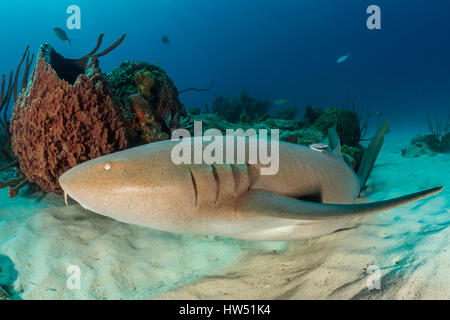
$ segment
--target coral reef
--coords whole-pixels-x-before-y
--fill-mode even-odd
[[[418,135],[412,139],[410,146],[401,150],[403,156],[411,158],[416,158],[422,156],[422,155],[435,156],[437,155],[437,152],[432,150],[429,146],[428,142],[432,136],[430,135],[426,136]]]
[[[107,76],[100,71],[98,58],[108,53],[119,45],[124,39],[125,35],[104,51],[97,53],[103,39],[103,34],[99,37],[96,47],[88,54],[79,59],[68,59],[59,54],[48,43],[41,46],[38,60],[28,87],[18,96],[11,120],[11,150],[18,159],[1,170],[9,170],[18,167],[8,181],[0,183],[0,187],[12,186],[9,194],[14,197],[21,188],[28,183],[34,183],[44,191],[62,194],[58,179],[62,173],[81,162],[132,146],[169,139],[172,131],[186,125],[185,110],[178,97],[179,93],[173,82],[160,67],[143,62],[132,62],[126,61]],[[5,98],[10,99],[15,82],[10,80]],[[207,89],[187,89],[182,92],[193,90],[204,91],[211,89],[212,85]],[[29,70],[31,63],[28,56],[26,69]]]
[[[440,153],[450,153],[450,133],[444,134],[440,140],[436,135],[431,134],[427,135],[419,135],[413,138],[409,147],[402,149],[402,155],[406,157],[418,157],[424,155],[435,156]]]
[[[212,107],[212,112],[222,116],[228,121],[232,122],[236,122],[240,120],[241,114],[245,114],[253,121],[257,120],[266,115],[268,112],[272,104],[270,101],[260,100],[250,96],[248,92],[244,90],[241,94],[239,99],[236,98],[232,99],[224,96],[216,95],[216,97]]]
[[[449,146],[444,142],[448,142],[448,137],[450,133],[450,112],[449,114],[446,121],[442,119],[437,118],[434,124],[433,123],[429,116],[427,116],[428,126],[430,133],[431,137],[432,136],[437,148],[439,148],[439,145],[444,148],[446,148]]]
[[[402,155],[406,157],[418,157],[422,155],[436,156],[439,153],[450,153],[450,114],[448,114],[447,121],[437,118],[434,124],[428,116],[427,118],[428,122],[429,134],[425,135],[419,135],[413,138],[409,147],[402,150]]]
[[[107,76],[108,84],[114,96],[114,103],[117,109],[122,110],[123,123],[128,127],[132,145],[140,144],[140,141],[134,141],[132,137],[138,137],[142,131],[148,132],[152,131],[154,135],[148,135],[144,142],[151,142],[160,140],[165,134],[170,134],[172,129],[178,126],[178,121],[187,114],[184,108],[178,97],[179,93],[174,83],[161,67],[148,63],[142,62],[124,61],[121,66],[112,70]],[[142,123],[139,131],[133,133],[132,130],[136,130],[134,123],[139,122],[139,117],[142,118],[142,111],[136,112],[136,110],[143,110],[150,122]],[[136,93],[146,100],[146,105],[141,99],[138,103]],[[142,107],[136,109],[137,104]]]
[[[269,130],[275,128],[280,130],[280,140],[288,142],[306,145],[320,142],[326,139],[326,135],[314,128],[303,128],[301,122],[297,119],[288,120],[271,117],[266,117],[265,119],[255,122],[249,121],[247,116],[242,116],[240,122],[233,123],[226,120],[223,116],[212,113],[203,113],[199,115],[188,114],[187,124],[188,122],[187,128],[193,136],[194,132],[194,121],[202,121],[202,126],[204,131],[213,128],[217,129],[225,133],[226,129],[243,129],[244,131],[248,129],[254,129],[256,130],[265,129]]]
[[[135,75],[135,83],[141,96],[148,100],[151,96],[151,90],[155,82],[150,71],[144,69],[140,71],[138,71]]]
[[[157,122],[146,99],[139,94],[134,94],[129,97],[129,104],[132,110],[136,115],[136,117],[132,118],[131,126],[137,131],[137,135],[131,138],[138,144],[142,144],[166,140],[170,138],[168,134],[162,131],[161,124]]]
[[[169,139],[173,129],[186,128],[193,134],[193,121],[202,121],[204,130],[215,128],[224,132],[228,129],[280,129],[280,140],[300,144],[309,145],[326,141],[329,127],[335,127],[341,138],[346,159],[353,167],[357,169],[364,149],[358,144],[361,138],[360,119],[355,112],[333,108],[323,109],[308,106],[302,118],[298,118],[298,109],[289,107],[272,116],[267,115],[272,103],[252,97],[244,90],[237,100],[217,95],[211,111],[203,114],[199,108],[193,109],[187,114],[178,94],[189,91],[209,91],[213,85],[206,89],[191,88],[179,91],[165,71],[158,66],[144,62],[125,61],[106,76],[100,71],[98,59],[120,45],[125,35],[104,51],[97,54],[103,38],[103,34],[99,37],[96,47],[88,54],[79,59],[68,59],[59,54],[49,45],[45,44],[41,46],[37,63],[30,82],[17,98],[10,124],[12,150],[18,159],[0,170],[4,171],[17,167],[7,182],[0,183],[0,187],[11,186],[10,195],[15,196],[21,187],[30,182],[49,192],[62,193],[58,180],[61,174],[81,162],[133,146]],[[9,101],[16,87],[10,78],[6,95],[1,96]],[[28,53],[26,74],[31,64]],[[26,51],[18,69],[25,59]]]
[[[250,119],[258,119],[263,116],[267,114],[272,104],[270,101],[264,100],[260,100],[250,96],[248,92],[244,90],[241,94],[240,101],[244,111],[246,115],[250,117]]]
[[[311,106],[307,106],[302,118],[302,122],[307,126],[311,126],[322,114],[324,112],[322,108]]]
[[[21,93],[16,102],[11,120],[12,147],[19,160],[20,170],[28,181],[36,183],[42,190],[62,194],[58,179],[61,174],[80,163],[127,147],[126,132],[113,105],[111,92],[105,84],[105,80],[99,67],[98,57],[105,55],[120,44],[124,36],[103,52],[95,54],[101,44],[103,35],[101,35],[95,49],[85,56],[79,59],[67,59],[60,55],[48,44],[42,45],[39,52],[38,60],[31,79],[26,90]]]
[[[200,108],[192,108],[188,110],[188,113],[191,115],[200,115],[201,113],[202,112]]]
[[[252,118],[246,114],[236,112],[230,113],[225,109],[227,106],[232,110],[241,110],[239,101],[235,99],[234,100],[221,96],[216,96],[215,105],[210,112],[201,113],[197,110],[189,113],[186,119],[187,127],[191,134],[195,134],[193,125],[194,121],[202,121],[202,125],[203,131],[213,128],[218,129],[223,133],[228,129],[243,129],[244,131],[251,128],[256,130],[276,128],[280,130],[280,140],[288,142],[307,146],[326,141],[328,128],[343,123],[351,126],[351,130],[337,126],[344,139],[341,139],[342,144],[342,150],[346,161],[356,170],[358,169],[365,149],[359,144],[360,138],[359,122],[356,114],[350,111],[335,109],[323,109],[309,106],[301,118],[294,117],[294,112],[297,113],[295,107],[286,113],[282,112],[285,116],[278,115],[274,116],[265,115],[256,119]],[[220,112],[214,112],[219,105]],[[348,144],[349,140],[353,145]],[[352,136],[352,131],[355,136]]]
[[[238,99],[233,99],[220,95],[216,95],[215,99],[212,106],[212,112],[222,117],[228,121],[233,123],[238,122],[243,111],[242,105]]]
[[[284,119],[289,120],[295,119],[297,116],[299,111],[297,107],[289,107],[289,106],[285,108],[277,113],[276,118]]]
[[[352,147],[347,145],[343,145],[342,148],[342,152],[345,157],[345,159],[353,168],[355,172],[357,172],[359,168],[365,148],[360,145],[357,147]]]
[[[334,108],[327,108],[317,119],[313,124],[314,126],[325,134],[327,133],[329,128],[334,127],[340,138],[342,143],[353,147],[358,147],[361,137],[360,123],[358,115],[354,112],[346,110]]]

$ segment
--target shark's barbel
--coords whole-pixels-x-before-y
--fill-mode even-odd
[[[338,135],[331,129],[329,141],[332,152],[319,152],[303,146],[281,142],[279,146],[279,172],[274,175],[260,175],[260,164],[227,164],[175,165],[171,160],[171,151],[177,142],[167,141],[150,144],[119,152],[88,161],[68,171],[60,177],[60,183],[65,192],[85,208],[120,221],[171,232],[218,235],[241,239],[271,241],[279,241],[310,238],[327,234],[342,228],[351,218],[391,209],[439,193],[443,188],[435,188],[394,199],[374,203],[356,204],[355,201],[367,179],[383,141],[382,137],[387,130],[387,123],[368,147],[369,153],[365,158],[357,176],[342,158]]]

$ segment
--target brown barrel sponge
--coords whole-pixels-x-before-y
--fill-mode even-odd
[[[39,56],[31,80],[18,98],[13,111],[11,122],[12,148],[19,160],[20,169],[30,182],[36,183],[43,190],[59,194],[63,192],[58,182],[59,176],[71,168],[85,161],[126,148],[127,144],[125,129],[122,124],[119,116],[112,103],[111,93],[104,83],[101,71],[98,66],[98,55],[91,54],[79,59],[67,59],[58,54],[50,45],[45,44],[40,47]]]

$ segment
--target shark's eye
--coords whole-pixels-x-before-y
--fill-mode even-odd
[[[111,168],[111,164],[110,163],[106,163],[104,166],[105,171],[106,170],[110,170]]]

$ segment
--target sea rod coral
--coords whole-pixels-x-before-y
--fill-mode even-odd
[[[7,165],[0,168],[0,172],[2,172],[17,166],[18,162],[12,150],[10,128],[10,122],[8,118],[8,114],[10,105],[17,100],[18,92],[22,90],[27,84],[30,68],[34,59],[34,54],[30,57],[29,46],[27,46],[15,74],[11,70],[9,78],[8,85],[6,85],[6,75],[2,76],[1,84],[0,103],[0,160],[8,162]],[[10,197],[14,197],[17,193],[26,183],[26,178],[21,175],[19,170],[16,167],[16,175],[6,181],[0,181],[0,188],[10,187],[9,192]],[[25,68],[20,88],[18,81],[21,68],[25,61]]]

